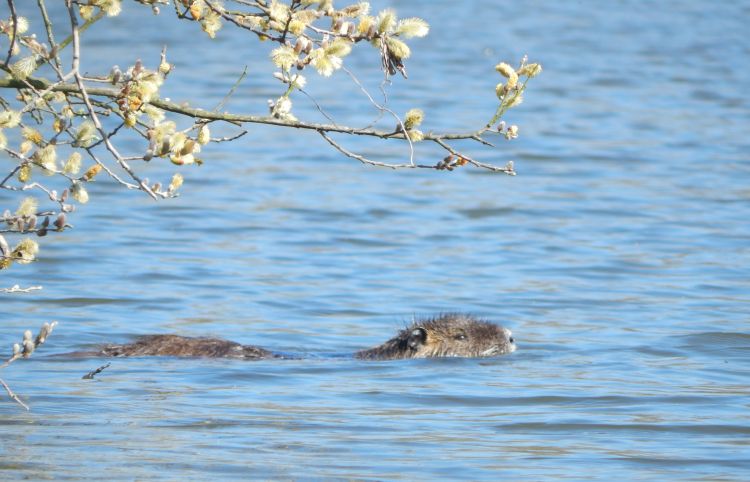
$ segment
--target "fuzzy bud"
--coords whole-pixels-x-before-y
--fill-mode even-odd
[[[69,157],[65,163],[63,169],[63,173],[70,175],[74,175],[78,173],[81,167],[82,155],[78,152],[73,152]]]
[[[504,62],[500,62],[502,63],[498,63],[495,67],[495,70],[505,77],[510,78],[512,74],[518,75],[512,67],[508,64]]]
[[[70,189],[71,196],[77,201],[82,204],[88,203],[89,198],[88,193],[85,188],[81,182],[74,182]]]
[[[52,328],[50,324],[45,322],[42,326],[36,338],[35,343],[37,346],[44,343],[51,332]]]
[[[32,169],[30,164],[27,163],[22,165],[18,172],[18,178],[19,182],[25,183],[29,181],[31,178]]]
[[[53,144],[49,144],[36,152],[33,157],[36,162],[43,168],[42,171],[45,175],[53,175],[57,168],[56,161],[57,157],[57,153]]]
[[[113,85],[119,83],[122,78],[122,72],[119,67],[120,66],[114,65],[110,72],[110,81]]]
[[[497,98],[502,101],[504,97],[507,93],[508,89],[504,83],[502,82],[501,82],[496,85],[495,90]]]
[[[407,44],[395,38],[389,37],[386,40],[386,44],[389,52],[391,56],[399,60],[405,59],[409,57],[411,53]]]
[[[169,63],[165,60],[163,59],[160,63],[158,69],[159,73],[160,73],[165,76],[166,76],[170,73],[173,68],[173,65]]]
[[[404,126],[407,131],[419,126],[422,123],[424,116],[423,110],[416,108],[409,110],[406,114],[404,121]]]
[[[7,110],[0,113],[0,128],[12,128],[17,127],[21,120],[21,115],[19,112],[11,110]]]
[[[131,112],[127,112],[125,115],[124,120],[124,125],[127,127],[134,127],[137,121],[137,117],[135,113]]]
[[[16,246],[10,255],[19,263],[22,264],[27,264],[33,262],[38,252],[38,244],[30,238],[23,238]]]
[[[392,31],[395,27],[397,18],[394,10],[390,9],[386,9],[381,11],[375,21],[377,25],[377,31],[382,34]]]
[[[495,68],[499,73],[508,79],[507,84],[507,89],[512,89],[516,87],[518,82],[518,75],[514,69],[507,63],[502,62],[497,64]]]
[[[95,164],[89,168],[84,174],[82,177],[85,181],[89,181],[93,180],[96,175],[101,171],[102,167],[100,164]]]
[[[210,141],[210,132],[209,128],[207,124],[203,124],[200,128],[198,132],[197,138],[197,142],[201,145],[207,145]]]
[[[171,193],[175,192],[183,183],[183,177],[180,173],[176,173],[172,178],[172,179],[168,188],[168,192]]]
[[[53,130],[58,134],[62,132],[65,128],[67,124],[65,120],[57,116],[53,122]]]
[[[80,124],[76,133],[75,139],[74,146],[81,147],[87,147],[91,146],[96,139],[96,128],[92,121],[85,121]]]
[[[56,218],[53,224],[58,231],[60,231],[64,229],[66,222],[66,217],[64,213],[60,213]]]
[[[38,203],[36,199],[32,197],[26,197],[20,204],[15,214],[18,216],[28,216],[35,215],[38,207]]]
[[[19,80],[24,80],[30,76],[33,73],[37,66],[36,59],[36,55],[32,55],[19,60],[10,66],[10,71],[13,77]]]
[[[24,338],[23,343],[23,349],[22,356],[25,358],[29,358],[33,353],[35,348],[33,340]],[[28,334],[29,333],[31,332],[27,330]]]
[[[426,36],[429,32],[429,25],[422,18],[409,18],[398,21],[395,33],[403,38],[422,37]]]
[[[41,144],[43,139],[41,133],[35,129],[28,127],[24,127],[22,131],[22,136],[27,140],[37,145]]]
[[[411,129],[406,131],[406,133],[408,137],[411,142],[419,142],[423,140],[424,138],[424,133],[421,131],[417,129]]]
[[[510,98],[507,104],[507,107],[510,108],[520,105],[523,101],[523,96],[520,94],[516,94]]]
[[[530,78],[536,77],[538,75],[542,72],[542,68],[541,64],[535,63],[531,63],[533,64],[528,64],[523,66],[522,68],[518,70],[517,74],[520,76],[524,75]]]

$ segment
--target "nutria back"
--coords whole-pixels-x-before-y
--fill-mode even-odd
[[[510,330],[489,322],[464,314],[450,313],[418,321],[398,333],[395,337],[376,347],[355,353],[355,358],[388,360],[392,359],[446,357],[488,357],[511,353],[517,349]]]
[[[516,349],[510,330],[497,325],[468,315],[452,313],[415,321],[412,325],[399,332],[395,337],[376,347],[354,353],[355,358],[385,360],[411,358],[453,357],[488,357],[511,353]],[[215,338],[195,338],[169,334],[165,335],[149,335],[141,337],[133,343],[107,345],[97,352],[85,352],[78,355],[110,356],[115,357],[142,356],[202,357],[219,358],[234,358],[255,360],[267,358],[282,358],[283,356],[256,346],[246,345]]]
[[[129,356],[164,356],[187,357],[233,358],[252,359],[258,359],[276,357],[272,352],[255,346],[245,345],[225,340],[213,338],[194,338],[168,334],[166,335],[149,335],[141,337],[133,343],[118,345],[105,345],[97,355],[104,356],[124,357]]]

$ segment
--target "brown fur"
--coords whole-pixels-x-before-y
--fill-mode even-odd
[[[445,314],[436,317],[416,322],[398,333],[397,336],[374,348],[357,352],[354,356],[361,359],[379,359],[384,360],[410,358],[454,357],[484,357],[501,355],[515,351],[516,347],[510,331],[497,325],[462,314]]]
[[[140,338],[134,343],[119,345],[106,345],[97,355],[118,357],[133,356],[165,356],[188,357],[232,358],[257,359],[276,357],[273,353],[261,348],[213,338],[193,338],[174,335],[148,335]]]
[[[382,360],[412,358],[455,357],[485,357],[501,355],[515,351],[516,347],[510,331],[497,325],[462,314],[445,314],[436,317],[418,321],[398,333],[395,337],[376,347],[354,353],[355,357],[361,359],[377,359]],[[262,348],[214,338],[194,338],[175,335],[149,335],[141,337],[133,343],[105,345],[100,351],[80,353],[78,355],[110,356],[114,357],[147,356],[198,357],[251,359],[278,358],[282,357]]]

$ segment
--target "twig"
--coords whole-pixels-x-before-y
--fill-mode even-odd
[[[52,332],[57,323],[55,320],[51,323],[44,323],[35,339],[29,329],[24,332],[22,344],[14,344],[12,356],[1,365],[0,369],[5,368],[15,361],[20,358],[27,358],[31,356],[37,347],[43,344]],[[0,383],[4,388],[11,399],[29,411],[28,405],[21,401],[15,393],[11,389],[4,380],[0,379]]]
[[[216,112],[220,111],[223,108],[247,75],[247,70],[248,68],[246,64],[243,70],[236,82],[232,86],[229,91],[219,103],[212,109]]]
[[[44,1],[45,0],[36,0],[41,13],[51,50],[54,54],[53,58],[54,60],[54,66],[58,71],[61,67],[61,61],[59,55],[59,46],[56,44],[54,34],[53,35],[52,23],[48,15]]]
[[[16,45],[17,39],[17,33],[18,19],[17,14],[15,9],[15,5],[13,0],[7,0],[13,24],[13,28],[11,34],[11,40],[6,58],[4,64],[7,66],[9,63]]]
[[[500,167],[480,162],[460,153],[440,139],[434,139],[432,140],[441,146],[453,155],[463,159],[474,166],[490,170],[496,172],[502,172],[515,177],[516,174],[513,161],[509,161],[504,167]]]
[[[382,115],[383,112],[387,112],[391,114],[395,120],[401,133],[407,130],[399,116],[392,110],[382,105],[378,104],[353,73],[345,67],[341,67],[350,77],[365,95],[371,103],[381,114],[376,118],[374,122],[378,121]],[[413,165],[414,150],[414,146],[409,136],[404,136],[409,145],[410,153],[410,161]],[[381,90],[387,103],[387,96],[384,90]]]
[[[404,168],[425,168],[434,169],[437,167],[433,165],[421,165],[412,163],[406,164],[390,164],[371,160],[348,150],[336,142],[323,131],[319,131],[319,134],[331,145],[340,152],[348,157],[355,159],[365,164],[369,164],[374,166],[385,167],[393,169]]]
[[[7,393],[10,398],[17,403],[27,410],[27,411],[30,410],[29,406],[22,401],[18,397],[11,389],[4,380],[0,378],[0,384],[3,386]]]
[[[309,99],[315,106],[318,111],[333,125],[337,125],[335,121],[322,107],[316,100],[313,96],[303,89],[298,90]]]
[[[100,373],[111,365],[111,363],[104,364],[106,365],[101,366],[96,369],[89,372],[81,378],[84,379],[93,379],[95,375],[96,375]]]
[[[283,43],[282,37],[270,35],[269,32],[260,31],[243,24],[235,19],[234,16],[228,14],[216,6],[209,0],[204,0],[204,3],[214,12],[226,20],[232,23],[238,27],[255,33],[259,37],[269,39],[276,42]],[[257,8],[263,8],[259,4]]]

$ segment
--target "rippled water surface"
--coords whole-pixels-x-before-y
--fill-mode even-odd
[[[255,127],[239,141],[207,149],[203,167],[188,169],[182,198],[158,203],[99,181],[92,186],[91,202],[76,213],[74,231],[47,239],[38,263],[2,273],[2,286],[44,284],[43,292],[1,297],[0,340],[8,346],[25,329],[55,318],[61,325],[40,353],[3,371],[3,376],[32,407],[30,412],[0,399],[0,478],[113,479],[486,479],[747,480],[750,475],[750,191],[749,2],[468,2],[374,2],[375,10],[393,4],[402,16],[423,15],[433,27],[429,38],[414,41],[408,81],[396,79],[389,102],[398,113],[419,105],[426,111],[425,129],[469,129],[486,122],[494,108],[495,62],[528,56],[544,64],[545,73],[531,84],[524,104],[506,118],[520,125],[521,138],[490,149],[462,145],[471,155],[500,164],[516,160],[516,178],[465,168],[453,172],[377,170],[338,155],[315,134]],[[171,98],[211,107],[221,100],[247,63],[249,75],[227,107],[235,112],[264,113],[266,99],[278,94],[267,60],[268,47],[225,28],[214,43],[193,34],[194,26],[174,23],[167,13],[155,18],[133,2],[125,2],[125,12],[105,29],[91,29],[84,67],[92,71],[141,58],[153,65],[164,42],[177,69],[165,88]],[[519,351],[500,358],[365,362],[345,355],[383,341],[415,316],[466,310],[512,328]],[[302,357],[254,362],[163,359],[117,359],[92,381],[80,377],[104,362],[59,354],[156,332],[220,336]],[[311,74],[310,93],[341,123],[364,125],[374,116],[364,98],[343,73],[324,83]],[[408,152],[400,143],[340,138],[346,146],[387,162],[401,161]],[[377,85],[376,51],[366,48],[348,60],[364,82]],[[320,118],[311,102],[300,96],[294,110],[301,118]],[[149,177],[169,176],[173,167],[155,164],[143,167]],[[426,162],[443,156],[430,146],[421,146],[416,156]]]

